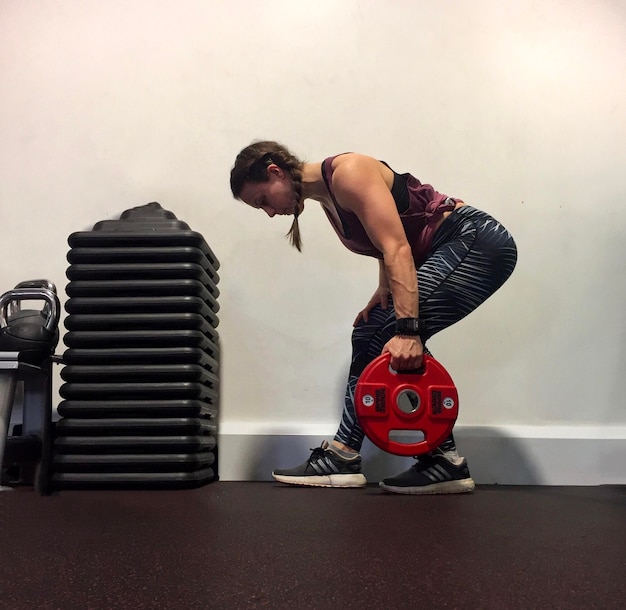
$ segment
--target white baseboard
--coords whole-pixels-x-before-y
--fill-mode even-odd
[[[525,485],[626,485],[626,426],[498,426],[491,427],[455,426],[455,437],[460,454],[467,458],[473,478],[479,484]],[[335,430],[326,425],[285,426],[230,423],[220,426],[219,443],[219,476],[222,481],[272,481],[271,473],[274,468],[286,468],[296,466],[308,457],[310,448],[318,446],[324,438],[331,440]],[[370,483],[405,470],[413,463],[413,459],[388,454],[366,441],[362,449],[363,471]]]

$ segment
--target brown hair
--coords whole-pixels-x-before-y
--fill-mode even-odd
[[[277,165],[290,174],[298,199],[302,198],[302,169],[303,163],[284,146],[274,141],[259,141],[251,144],[243,149],[237,156],[230,177],[230,186],[234,197],[239,199],[245,182],[264,182],[270,180],[266,169],[272,163]],[[298,221],[298,213],[296,212],[291,228],[286,235],[292,245],[301,251],[302,246]]]

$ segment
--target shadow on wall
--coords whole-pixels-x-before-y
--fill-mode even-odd
[[[459,454],[467,459],[473,479],[479,484],[538,485],[544,484],[539,471],[532,463],[518,439],[510,437],[486,427],[456,428],[454,432]],[[374,481],[396,474],[408,468],[414,463],[414,459],[389,454],[379,449],[366,440],[362,450],[364,472],[369,481]]]
[[[473,479],[479,484],[540,485],[544,483],[538,469],[534,467],[528,455],[525,454],[518,439],[509,437],[489,428],[473,427],[455,430],[455,436],[460,454],[467,457]],[[259,481],[273,480],[270,473],[276,468],[289,468],[299,465],[307,459],[311,449],[321,444],[323,438],[303,435],[260,435],[254,438],[249,437],[241,447],[245,446],[245,450],[237,452],[239,464],[237,468],[240,480]],[[408,468],[414,463],[413,458],[394,455],[384,452],[366,440],[362,448],[363,472],[370,483],[375,483],[383,478],[395,475]]]
[[[467,457],[473,477],[477,483],[484,484],[537,485],[542,485],[546,483],[541,473],[541,469],[534,464],[528,452],[528,445],[524,446],[520,439],[506,435],[492,428],[482,427],[461,428],[455,435],[461,454]]]

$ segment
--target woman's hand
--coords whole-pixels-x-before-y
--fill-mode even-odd
[[[419,336],[394,335],[383,347],[382,354],[389,352],[391,356],[390,363],[391,368],[396,371],[413,370],[419,369],[422,365],[423,351],[423,346]]]
[[[362,320],[367,324],[369,317],[369,312],[379,304],[385,311],[388,308],[390,299],[390,289],[386,286],[379,286],[375,293],[371,298],[366,306],[357,316],[353,324],[355,326]]]

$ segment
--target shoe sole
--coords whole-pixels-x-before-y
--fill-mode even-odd
[[[273,478],[277,481],[286,484],[293,485],[319,487],[348,488],[358,488],[365,487],[367,482],[364,474],[344,474],[320,476],[289,476],[272,473]]]
[[[425,486],[407,487],[402,487],[387,485],[381,481],[379,487],[388,492],[393,493],[411,495],[423,495],[446,494],[468,493],[474,491],[475,485],[472,478],[460,480],[448,481]]]

